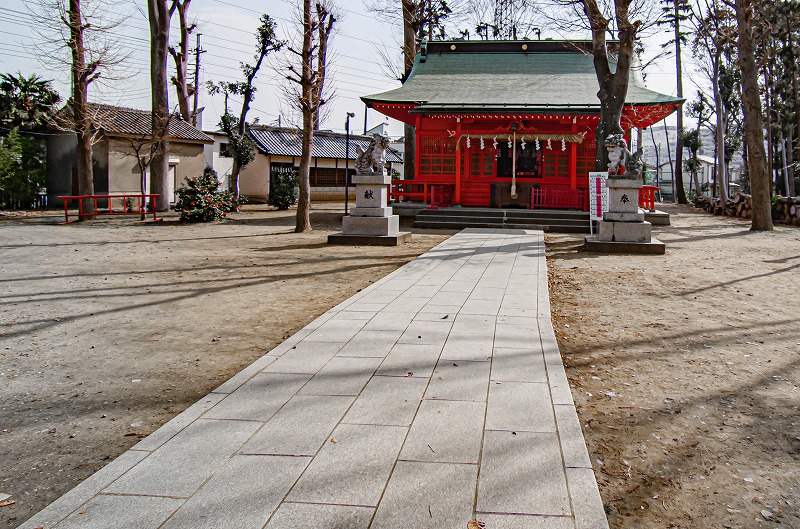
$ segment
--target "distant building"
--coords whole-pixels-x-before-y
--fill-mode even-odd
[[[141,193],[142,179],[134,147],[147,144],[151,135],[151,112],[147,111],[100,104],[90,103],[90,111],[94,118],[99,138],[93,148],[93,165],[94,189],[96,194]],[[170,175],[167,193],[169,202],[175,202],[175,191],[186,177],[193,177],[202,174],[205,164],[203,153],[204,146],[213,144],[213,139],[175,115],[170,121],[169,166]],[[77,140],[74,132],[47,136],[47,178],[48,204],[55,205],[62,204],[57,195],[78,195],[77,174]],[[149,193],[149,170],[146,185]],[[146,145],[141,153],[148,151]]]
[[[278,174],[297,170],[300,164],[302,131],[294,128],[263,126],[252,126],[249,130],[258,150],[256,160],[244,169],[239,178],[240,192],[253,201],[264,201],[268,199],[271,182]],[[343,200],[345,195],[345,168],[349,169],[350,176],[355,175],[354,162],[358,155],[357,147],[366,149],[372,137],[351,134],[348,153],[345,134],[326,131],[315,131],[313,139],[310,175],[312,201]],[[232,159],[226,156],[225,149],[228,138],[223,134],[213,132],[214,144],[206,148],[206,159],[217,172],[220,180],[226,182],[232,166]],[[394,165],[403,161],[402,154],[391,147],[386,154],[387,168],[390,172]],[[351,187],[350,196],[355,197],[355,189]]]

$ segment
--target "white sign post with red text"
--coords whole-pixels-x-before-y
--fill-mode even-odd
[[[608,211],[608,191],[606,181],[608,178],[608,172],[589,172],[589,190],[590,206],[589,210],[590,216],[590,234],[593,234],[593,225],[594,221],[603,220],[603,213]]]

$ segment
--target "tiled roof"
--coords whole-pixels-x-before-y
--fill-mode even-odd
[[[259,126],[249,128],[251,136],[262,153],[272,155],[299,157],[301,153],[301,131],[297,129]],[[312,157],[337,159],[344,159],[346,152],[346,134],[323,131],[316,131],[313,136]],[[360,146],[362,150],[366,150],[371,138],[364,136],[350,134],[349,159],[355,160],[358,154],[355,146]],[[386,152],[386,161],[396,163],[403,163],[403,158],[401,153],[389,147]]]
[[[99,127],[108,133],[112,133],[139,136],[146,136],[151,134],[152,128],[150,111],[141,110],[94,103],[90,103],[90,112],[93,112]],[[174,139],[181,139],[209,143],[213,143],[213,139],[176,115],[170,119],[170,137]]]
[[[424,53],[417,54],[412,72],[404,85],[390,91],[362,97],[366,103],[413,103],[417,105],[415,111],[424,113],[462,111],[599,111],[599,102],[597,96],[598,86],[591,51],[591,42],[577,41],[450,41],[427,43]],[[626,100],[627,105],[645,105],[679,103],[683,99],[646,89],[638,73],[632,70]]]

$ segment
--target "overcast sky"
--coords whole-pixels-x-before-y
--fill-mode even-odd
[[[351,121],[351,131],[363,132],[365,107],[358,96],[382,92],[399,86],[399,82],[391,80],[385,72],[379,50],[399,55],[399,26],[379,20],[374,14],[366,11],[361,0],[338,1],[342,13],[332,44],[333,56],[331,86],[335,88],[335,98],[328,104],[322,128],[343,132],[346,111],[357,115]],[[269,0],[257,2],[242,0],[192,0],[190,15],[198,24],[204,53],[201,58],[201,82],[240,80],[239,61],[251,61],[254,49],[254,34],[261,13],[267,13],[278,22],[278,32],[287,38],[295,29],[294,0]],[[123,21],[115,33],[131,54],[118,81],[90,88],[90,100],[140,109],[149,109],[149,36],[145,0],[120,1],[116,11]],[[36,73],[54,81],[55,86],[65,99],[69,96],[69,71],[65,68],[54,68],[39,61],[34,46],[36,24],[25,4],[35,4],[37,0],[1,0],[0,5],[0,72]],[[277,124],[278,116],[282,113],[282,124],[290,123],[290,110],[281,93],[282,80],[280,58],[276,57],[259,75],[256,85],[258,91],[247,120],[258,118],[261,124]],[[675,95],[674,62],[668,58],[655,64],[647,70],[647,84],[651,89]],[[204,107],[203,129],[214,129],[225,104],[221,97],[211,97],[202,89],[199,104]],[[390,120],[390,135],[402,135],[402,125],[370,110],[367,117],[369,127]],[[646,42],[648,56],[658,52],[660,42],[669,37],[662,32]],[[697,88],[685,82],[685,95],[692,96]],[[177,14],[173,22],[173,42],[177,43]],[[541,38],[560,38],[557,34],[544,30]],[[170,105],[176,104],[175,92],[170,90]],[[589,38],[588,34],[571,36]],[[691,72],[683,77],[691,80]]]

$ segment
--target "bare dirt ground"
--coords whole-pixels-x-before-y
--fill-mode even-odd
[[[341,226],[341,206],[316,206],[312,213],[313,233],[293,234],[294,211],[280,212],[252,206],[228,221],[207,225],[179,225],[174,216],[156,225],[117,219],[65,226],[60,214],[0,215],[0,493],[12,495],[0,509],[0,528],[15,527],[322,313],[446,238],[446,234],[415,234],[412,243],[397,248],[329,246],[326,235]]]
[[[659,228],[655,235],[668,245],[666,256],[610,256],[577,251],[581,237],[549,234],[547,248],[554,323],[611,528],[800,528],[800,322],[797,289],[800,284],[800,229],[780,226],[770,233],[753,233],[746,222],[712,216],[689,207],[667,206],[673,226]]]

